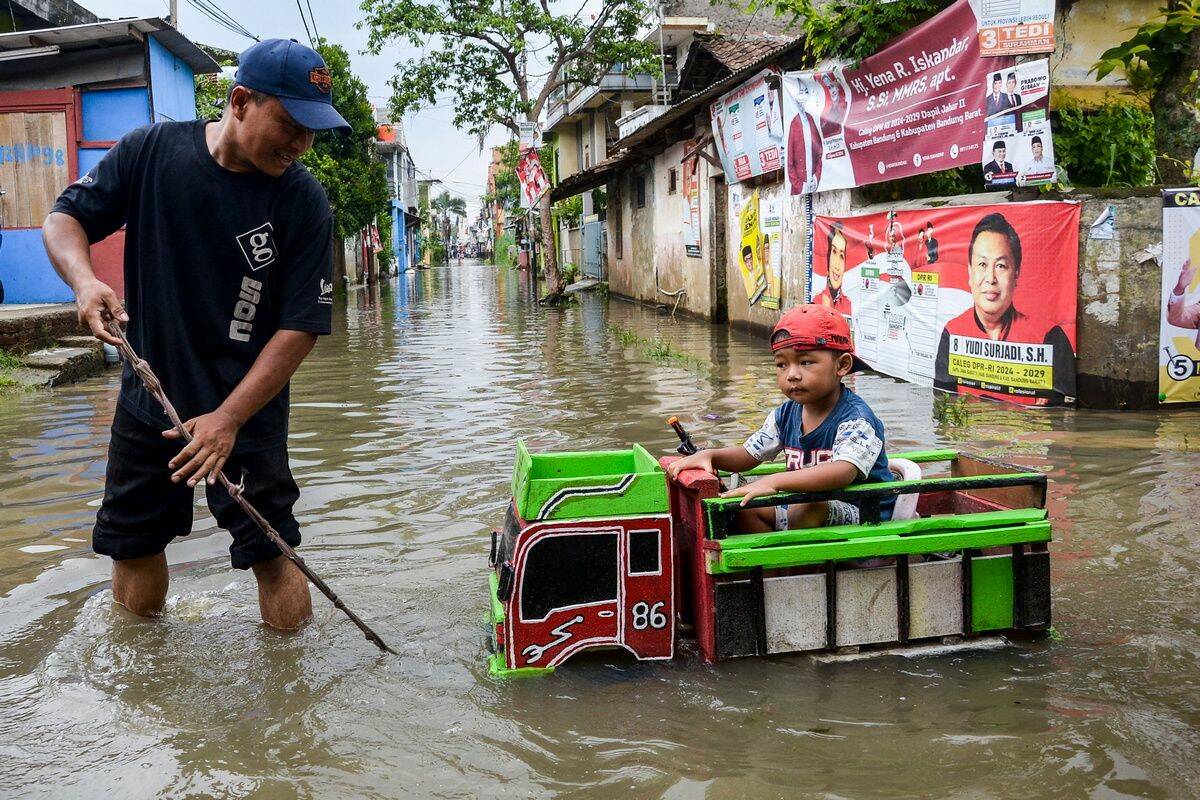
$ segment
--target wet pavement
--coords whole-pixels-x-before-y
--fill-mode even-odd
[[[308,562],[403,655],[383,657],[318,595],[315,624],[296,636],[276,635],[259,624],[252,577],[228,568],[228,543],[198,494],[193,534],[172,544],[169,612],[159,621],[138,620],[112,606],[107,562],[89,552],[90,527],[102,493],[107,436],[116,398],[115,373],[45,394],[0,398],[0,797],[595,797],[1193,797],[1200,794],[1200,485],[1200,412],[1120,414],[1029,410],[976,401],[935,401],[932,391],[869,375],[852,380],[887,426],[890,451],[954,445],[1049,472],[1052,521],[1055,637],[1002,651],[913,660],[892,657],[830,666],[796,655],[704,665],[689,648],[675,662],[642,664],[616,653],[582,658],[544,679],[496,682],[487,677],[482,639],[488,530],[502,520],[516,439],[524,437],[532,450],[610,448],[638,441],[657,454],[675,447],[664,417],[677,413],[701,443],[740,442],[778,401],[768,351],[753,337],[595,295],[566,310],[537,309],[516,272],[469,264],[401,277],[388,294],[354,294],[335,311],[335,334],[322,342],[294,381],[290,451],[302,496],[298,508]]]

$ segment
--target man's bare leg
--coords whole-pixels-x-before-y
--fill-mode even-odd
[[[112,589],[115,602],[135,614],[147,617],[161,615],[167,594],[169,579],[165,553],[132,559],[113,560]]]
[[[297,630],[312,617],[312,606],[307,579],[295,564],[282,555],[271,560],[254,566],[253,570],[257,579],[260,611],[263,621],[273,628],[290,631]]]

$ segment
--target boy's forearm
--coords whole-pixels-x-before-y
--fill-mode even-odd
[[[757,459],[753,458],[743,446],[732,446],[718,449],[712,453],[712,463],[716,468],[730,472],[744,472],[758,466],[761,462]]]
[[[763,478],[774,491],[787,493],[829,491],[848,487],[858,476],[858,469],[848,461],[839,461],[828,462],[807,468],[783,472]]]
[[[43,223],[43,241],[50,260],[57,273],[77,295],[84,285],[96,280],[90,256],[90,248],[86,232],[80,223],[70,215],[59,212],[51,212]]]

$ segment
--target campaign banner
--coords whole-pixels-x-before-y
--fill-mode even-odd
[[[522,151],[517,168],[517,175],[520,186],[520,208],[525,209],[531,209],[535,207],[542,194],[549,188],[549,180],[540,162],[540,158],[537,150],[532,148]]]
[[[1016,186],[1034,186],[1053,182],[1057,175],[1049,115],[1049,60],[1042,59],[995,71],[988,78],[989,91],[985,100],[986,130],[981,162],[986,189],[1001,189]]]
[[[701,227],[700,196],[700,188],[698,174],[698,157],[694,156],[683,160],[681,167],[683,210],[683,220],[682,231],[685,255],[689,257],[700,257]],[[695,142],[689,142],[687,150],[693,149]]]
[[[767,77],[779,75],[775,70],[765,69],[734,90],[720,97],[710,108],[712,129],[716,149],[728,181],[735,184],[750,177],[779,170],[782,166],[783,128],[782,110],[778,92],[768,85]]]
[[[1054,52],[1055,47],[1055,0],[971,0],[978,19],[978,35],[981,55],[985,57]]]
[[[816,216],[812,284],[813,302],[837,309],[851,320],[857,354],[877,371],[918,384],[1027,405],[1072,405],[1075,401],[1075,368],[1079,203],[1069,202],[1038,202],[884,212],[850,217]]]
[[[897,38],[853,69],[840,67],[827,71],[785,73],[782,77],[784,122],[788,133],[785,153],[788,193],[793,195],[860,186],[979,162],[985,131],[984,101],[989,72],[1014,65],[1012,57],[980,58],[976,16],[968,0],[960,1]]]
[[[761,307],[779,311],[782,303],[783,207],[782,184],[770,185],[759,188],[759,203],[760,259],[766,280],[766,288],[759,302]]]
[[[1159,358],[1159,403],[1200,402],[1200,189],[1193,188],[1163,190],[1163,213],[1162,292]]]
[[[759,224],[759,192],[756,188],[746,196],[735,212],[738,218],[741,235],[738,253],[738,264],[749,305],[753,305],[761,299],[767,288],[767,282],[761,259],[761,236]]]

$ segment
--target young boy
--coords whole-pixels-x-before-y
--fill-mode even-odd
[[[771,412],[763,426],[742,445],[702,451],[672,463],[668,471],[673,478],[685,469],[699,468],[715,474],[718,469],[741,473],[774,458],[782,451],[786,453],[788,471],[761,478],[725,493],[722,497],[743,497],[742,506],[752,498],[776,493],[836,490],[862,482],[885,482],[893,480],[885,450],[884,427],[863,399],[840,383],[843,376],[867,366],[855,356],[848,323],[838,311],[815,304],[797,306],[785,312],[770,337],[779,389],[789,399]],[[742,510],[738,518],[743,532],[759,532],[860,523],[860,508],[843,501],[829,501]],[[891,519],[894,497],[881,501],[881,520]]]

